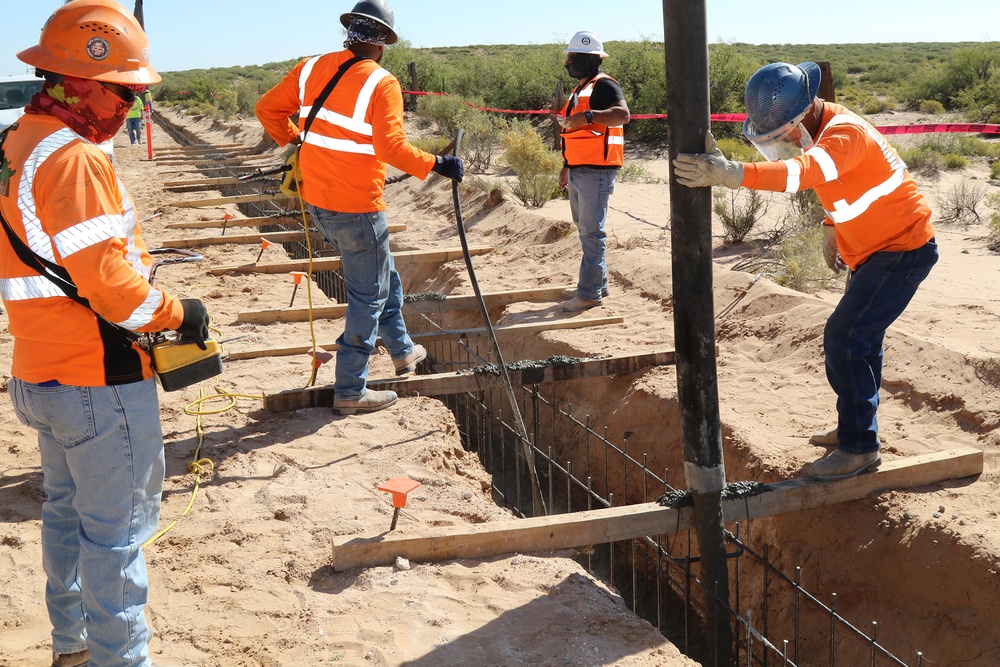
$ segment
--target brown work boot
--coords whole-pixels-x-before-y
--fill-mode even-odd
[[[394,405],[397,401],[397,394],[390,390],[378,391],[368,390],[360,399],[350,400],[335,398],[333,408],[334,415],[351,415],[357,413],[371,413]]]
[[[397,376],[413,373],[416,369],[418,364],[427,357],[427,351],[421,344],[414,344],[412,352],[408,355],[402,358],[393,361],[395,367],[395,371]]]
[[[57,654],[53,651],[53,659],[51,667],[87,667],[89,660],[89,650],[85,649],[84,650],[69,654]]]
[[[820,446],[836,446],[839,444],[837,427],[825,431],[815,433],[809,438],[809,443]]]
[[[882,461],[878,451],[859,454],[853,454],[838,448],[810,465],[807,471],[808,477],[820,481],[834,481],[851,477],[878,468]]]
[[[594,300],[584,299],[578,296],[574,296],[574,297],[561,303],[560,306],[561,310],[568,312],[578,312],[603,305],[601,300]]]

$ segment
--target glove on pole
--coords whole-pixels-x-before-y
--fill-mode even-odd
[[[688,187],[707,187],[717,185],[723,185],[731,189],[738,189],[742,183],[743,173],[743,165],[739,162],[728,160],[717,146],[713,134],[709,131],[706,135],[706,154],[678,154],[673,162],[674,172],[678,182]]]

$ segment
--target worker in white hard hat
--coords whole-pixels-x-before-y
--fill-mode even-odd
[[[812,436],[811,443],[835,448],[808,467],[808,476],[821,481],[835,481],[873,470],[881,464],[877,411],[883,364],[883,343],[888,327],[901,315],[936,262],[938,255],[928,202],[895,149],[869,123],[846,108],[818,96],[822,71],[816,63],[806,62],[795,65],[778,61],[761,67],[748,81],[745,91],[747,115],[742,132],[768,161],[759,163],[743,163],[727,159],[717,147],[711,133],[707,133],[705,154],[678,154],[672,165],[677,182],[689,187],[722,186],[789,193],[813,189],[824,210],[824,257],[832,271],[850,270],[848,288],[826,323],[823,340],[827,379],[837,397],[838,427]]]
[[[604,297],[608,295],[605,224],[610,196],[613,192],[618,171],[623,165],[623,126],[630,121],[630,113],[619,82],[600,70],[601,61],[608,56],[599,37],[594,32],[582,31],[575,34],[568,45],[565,66],[567,72],[579,82],[559,116],[561,142],[564,164],[558,180],[562,189],[568,191],[572,217],[579,231],[583,254],[575,296],[561,303],[562,311],[577,312],[601,305]]]

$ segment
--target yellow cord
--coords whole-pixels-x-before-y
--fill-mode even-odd
[[[312,349],[312,357],[310,378],[304,388],[314,387],[318,372],[316,335],[314,329],[313,304],[311,290],[313,263],[313,254],[311,244],[311,236],[305,208],[305,203],[301,195],[301,182],[297,172],[293,169],[293,176],[296,182],[296,191],[299,201],[303,227],[307,248],[307,261],[306,284],[308,307],[308,317]],[[297,152],[301,150],[301,144],[296,147]]]
[[[263,395],[253,395],[225,392],[216,387],[216,395],[204,396],[204,387],[200,388],[201,398],[185,406],[184,413],[197,416],[196,428],[198,436],[198,444],[192,460],[188,464],[188,471],[195,475],[195,482],[188,505],[178,518],[154,535],[143,544],[144,548],[154,543],[173,528],[183,517],[189,514],[194,505],[202,479],[211,475],[214,471],[214,462],[207,458],[199,458],[204,439],[204,432],[201,419],[203,415],[218,414],[227,411],[236,405],[236,398],[242,398],[254,400],[263,399]],[[221,408],[209,410],[201,409],[203,402],[220,399],[229,399],[228,404]]]

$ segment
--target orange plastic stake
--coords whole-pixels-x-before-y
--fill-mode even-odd
[[[388,492],[392,495],[393,508],[395,508],[390,528],[390,532],[395,529],[397,522],[400,509],[406,506],[407,500],[407,494],[422,485],[421,483],[411,479],[405,478],[391,478],[376,488],[381,491]]]
[[[259,262],[263,252],[273,243],[265,239],[262,239],[260,251],[257,258],[256,257],[255,263]]]
[[[291,308],[294,302],[295,295],[299,285],[302,279],[306,274],[305,272],[293,271],[289,273],[293,277],[294,285],[290,303],[288,308]]]
[[[224,211],[223,218],[223,225],[221,235],[224,236],[226,231],[227,227],[228,220],[236,217],[235,215],[231,214],[228,210],[222,209]]]
[[[334,358],[334,355],[320,347],[316,347],[315,351],[309,351],[308,354],[313,357],[312,366],[317,369]]]

